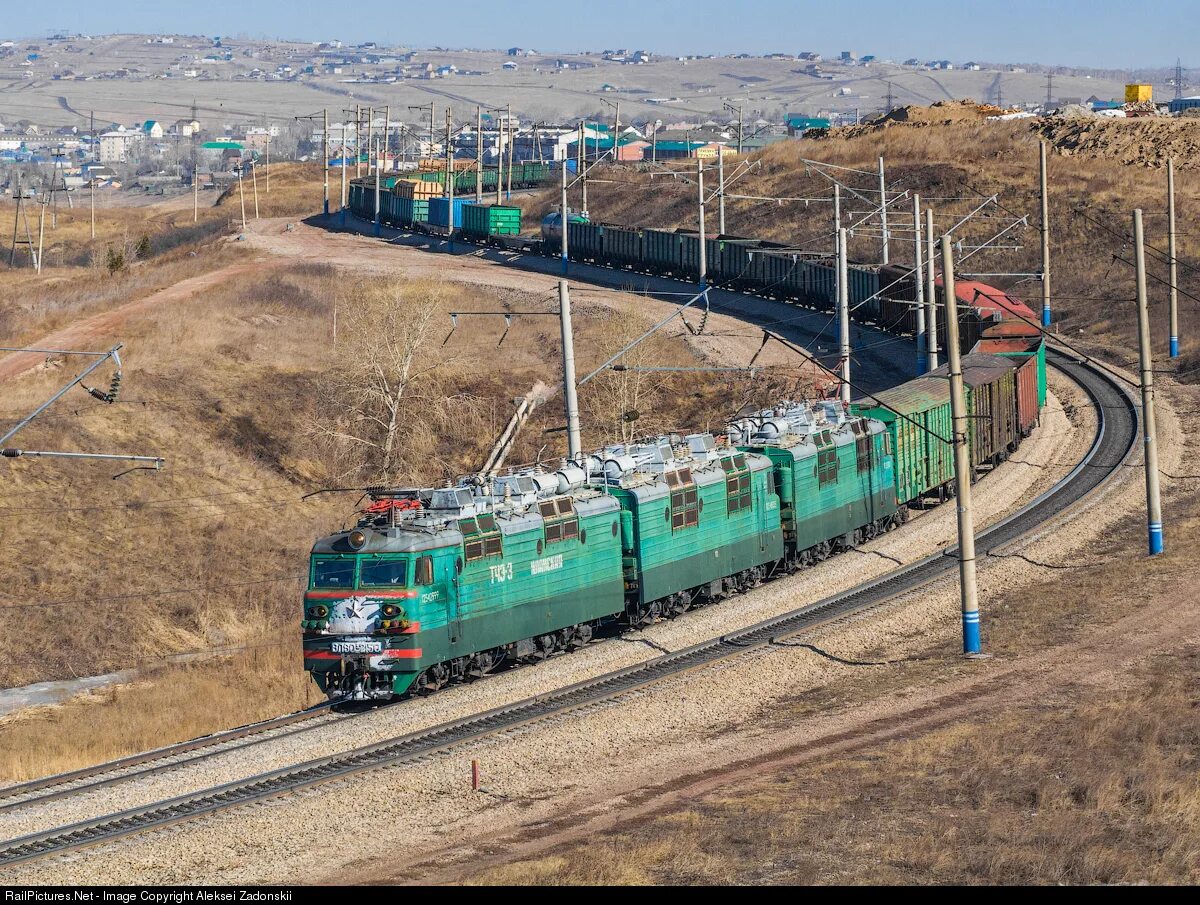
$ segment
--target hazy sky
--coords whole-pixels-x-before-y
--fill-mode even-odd
[[[850,3],[833,0],[598,0],[582,3],[529,0],[469,0],[339,3],[328,0],[254,0],[238,4],[181,3],[176,0],[66,0],[43,4],[6,0],[0,26],[3,37],[45,36],[51,29],[87,33],[175,33],[363,41],[429,46],[497,48],[517,45],[549,51],[597,50],[617,46],[669,54],[816,51],[827,54],[844,49],[902,59],[909,57],[1039,63],[1109,68],[1164,67],[1196,53],[1200,0],[990,0],[860,0]]]

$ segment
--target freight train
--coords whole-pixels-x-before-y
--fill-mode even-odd
[[[651,438],[628,446],[610,446],[552,471],[535,468],[498,476],[473,475],[445,488],[405,488],[375,492],[353,528],[322,538],[312,548],[302,624],[305,667],[331,699],[381,700],[483,676],[505,663],[530,662],[585,645],[602,629],[645,625],[729,597],[858,545],[903,523],[911,509],[953,495],[953,449],[948,380],[945,367],[854,403],[782,401],[769,409],[733,420],[720,437],[704,433]],[[1032,310],[991,286],[956,283],[960,313],[972,351],[963,358],[973,476],[1003,461],[1037,424],[1046,393],[1045,350]],[[754,239],[717,245],[713,262],[730,249],[719,272],[741,288],[811,302],[829,302],[828,263],[767,255],[754,263]],[[580,235],[579,256],[611,266],[668,267],[667,272],[689,279],[687,233],[661,233],[585,224],[605,231],[591,249]],[[880,269],[859,267],[859,304],[902,331],[910,313],[903,273],[879,290]]]

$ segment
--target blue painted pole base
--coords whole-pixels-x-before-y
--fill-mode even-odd
[[[561,259],[561,270],[564,275],[568,273],[568,259],[565,255]]]
[[[1042,327],[1048,327],[1051,325],[1051,309],[1045,305],[1042,310]]]
[[[327,218],[330,212],[329,209],[329,204],[328,200],[324,200],[323,205],[323,213]]]
[[[1176,358],[1179,354],[1179,342],[1178,337],[1172,335],[1169,339],[1169,353],[1171,358]]]
[[[1148,526],[1149,530],[1149,556],[1157,555],[1162,553],[1164,549],[1163,530],[1162,524],[1157,522],[1150,522]]]
[[[381,225],[380,221],[376,220],[374,224],[374,237],[381,237]]]
[[[919,376],[925,374],[928,370],[928,355],[922,352],[918,352],[916,368],[916,374]]]
[[[980,615],[977,611],[967,612],[962,613],[963,623],[963,654],[978,654],[981,648],[980,639]]]

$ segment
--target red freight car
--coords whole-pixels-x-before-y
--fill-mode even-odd
[[[1040,384],[1043,379],[1040,368],[1044,355],[1040,330],[1020,322],[1006,321],[987,328],[972,351],[1005,357],[1017,364],[1016,381],[1017,423],[1022,436],[1028,436],[1040,421],[1040,403],[1042,396]]]

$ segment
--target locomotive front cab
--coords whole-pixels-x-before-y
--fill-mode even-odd
[[[312,555],[302,623],[305,667],[327,695],[355,700],[383,700],[406,691],[424,664],[428,624],[445,624],[447,607],[453,590],[453,564],[435,550],[392,552],[386,549],[404,545],[371,530],[353,532],[318,543]],[[338,548],[358,544],[358,552],[346,552]]]

